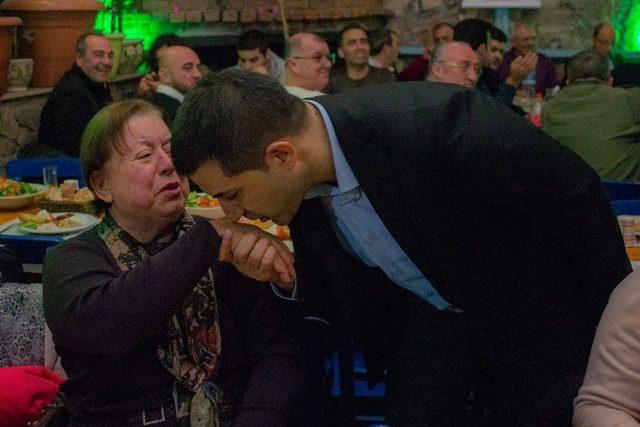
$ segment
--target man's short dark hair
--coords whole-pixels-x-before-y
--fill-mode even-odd
[[[486,46],[488,41],[488,37],[491,33],[491,28],[493,25],[486,21],[478,19],[466,19],[457,23],[454,27],[454,32],[453,41],[461,41],[470,45],[473,50],[477,50],[478,47],[484,44]]]
[[[498,41],[502,43],[506,43],[508,39],[507,35],[500,29],[494,25],[490,24],[489,31],[490,36],[492,40],[494,40]]]
[[[159,64],[157,54],[158,50],[164,47],[177,46],[186,46],[185,42],[181,38],[174,34],[168,33],[170,34],[164,34],[157,37],[152,44],[149,50],[147,58],[147,62],[151,71],[158,72],[159,68]]]
[[[376,55],[380,53],[384,47],[386,45],[390,47],[392,46],[393,42],[392,34],[396,34],[396,32],[391,30],[380,29],[373,31],[369,37],[370,49],[370,55]]]
[[[236,48],[237,51],[252,50],[259,49],[260,53],[265,54],[269,48],[269,44],[268,39],[265,33],[257,29],[250,29],[240,34]]]
[[[179,173],[187,175],[191,174],[207,160],[214,160],[227,176],[233,176],[248,170],[265,170],[265,150],[268,145],[281,138],[298,135],[307,127],[306,110],[305,104],[298,98],[288,93],[280,83],[258,73],[232,69],[228,69],[200,79],[197,84],[188,94],[173,123],[172,154],[174,164]]]
[[[596,52],[588,51],[583,51],[571,58],[567,67],[567,80],[569,83],[584,79],[597,79],[605,82],[610,76],[609,66],[607,57]]]
[[[367,39],[369,36],[368,32],[361,24],[355,23],[351,23],[342,28],[342,29],[339,34],[338,38],[338,42],[339,46],[342,46],[343,41],[343,37],[346,32],[355,29],[359,29],[363,31],[367,35]]]
[[[92,31],[84,33],[77,39],[76,44],[76,52],[80,54],[82,56],[84,56],[86,52],[86,39],[90,36],[96,36],[103,37],[105,36],[101,33],[95,31]]]

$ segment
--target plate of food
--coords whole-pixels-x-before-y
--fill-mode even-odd
[[[190,191],[185,208],[186,212],[192,215],[200,216],[212,219],[223,218],[225,215],[217,199],[205,193],[191,192]]]
[[[4,177],[0,177],[0,209],[17,209],[29,206],[33,204],[36,198],[44,194],[46,190],[46,186],[39,184],[20,182],[10,179]]]
[[[83,213],[71,212],[55,213],[51,213],[45,210],[41,210],[36,214],[23,213],[19,214],[19,230],[27,233],[48,235],[49,234],[66,234],[81,231],[97,224],[100,220],[95,216]]]

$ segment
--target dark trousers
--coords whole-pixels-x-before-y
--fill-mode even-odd
[[[527,426],[531,425],[558,426],[571,425],[572,402],[582,381],[584,367],[573,368],[549,349],[534,348],[526,339],[517,339],[517,332],[511,336],[495,334],[496,329],[489,327],[486,322],[467,313],[441,312],[415,297],[410,305],[410,313],[403,339],[388,374],[387,419],[391,426],[443,426],[472,425],[501,426]],[[508,331],[508,327],[500,330]]]

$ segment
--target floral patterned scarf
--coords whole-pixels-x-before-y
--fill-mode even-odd
[[[212,272],[211,268],[195,285],[191,293],[186,297],[181,310],[168,321],[165,336],[159,338],[158,356],[162,364],[176,379],[174,387],[174,397],[180,426],[223,426],[230,423],[230,405],[225,401],[221,391],[210,381],[214,376],[221,351],[221,342],[218,321],[218,310]],[[117,262],[122,271],[128,271],[149,255],[143,246],[119,226],[111,215],[107,213],[104,219],[97,227],[97,232]],[[175,241],[189,229],[195,225],[193,218],[185,212],[176,225],[174,231]]]

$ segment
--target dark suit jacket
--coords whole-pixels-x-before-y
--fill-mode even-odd
[[[166,117],[169,121],[171,123],[174,119],[181,104],[178,100],[167,95],[160,93],[153,93],[148,100],[155,105],[162,111],[164,112]]]
[[[102,108],[110,103],[112,99],[109,89],[104,84],[92,81],[75,63],[61,78],[54,88],[43,108],[40,118],[40,123],[38,133],[38,143],[49,147],[73,158],[79,156],[81,138],[86,126],[92,117]]]
[[[447,301],[480,320],[489,334],[545,349],[557,359],[585,365],[595,328],[612,289],[631,271],[616,219],[595,172],[578,156],[484,94],[453,85],[424,82],[411,82],[370,87],[342,95],[315,98],[328,112],[349,165],[379,216],[402,248]],[[382,278],[342,249],[319,199],[305,200],[291,224],[300,286],[299,295],[303,315],[328,316],[349,328],[363,348],[370,368],[381,369],[388,363],[401,332],[408,292]]]

